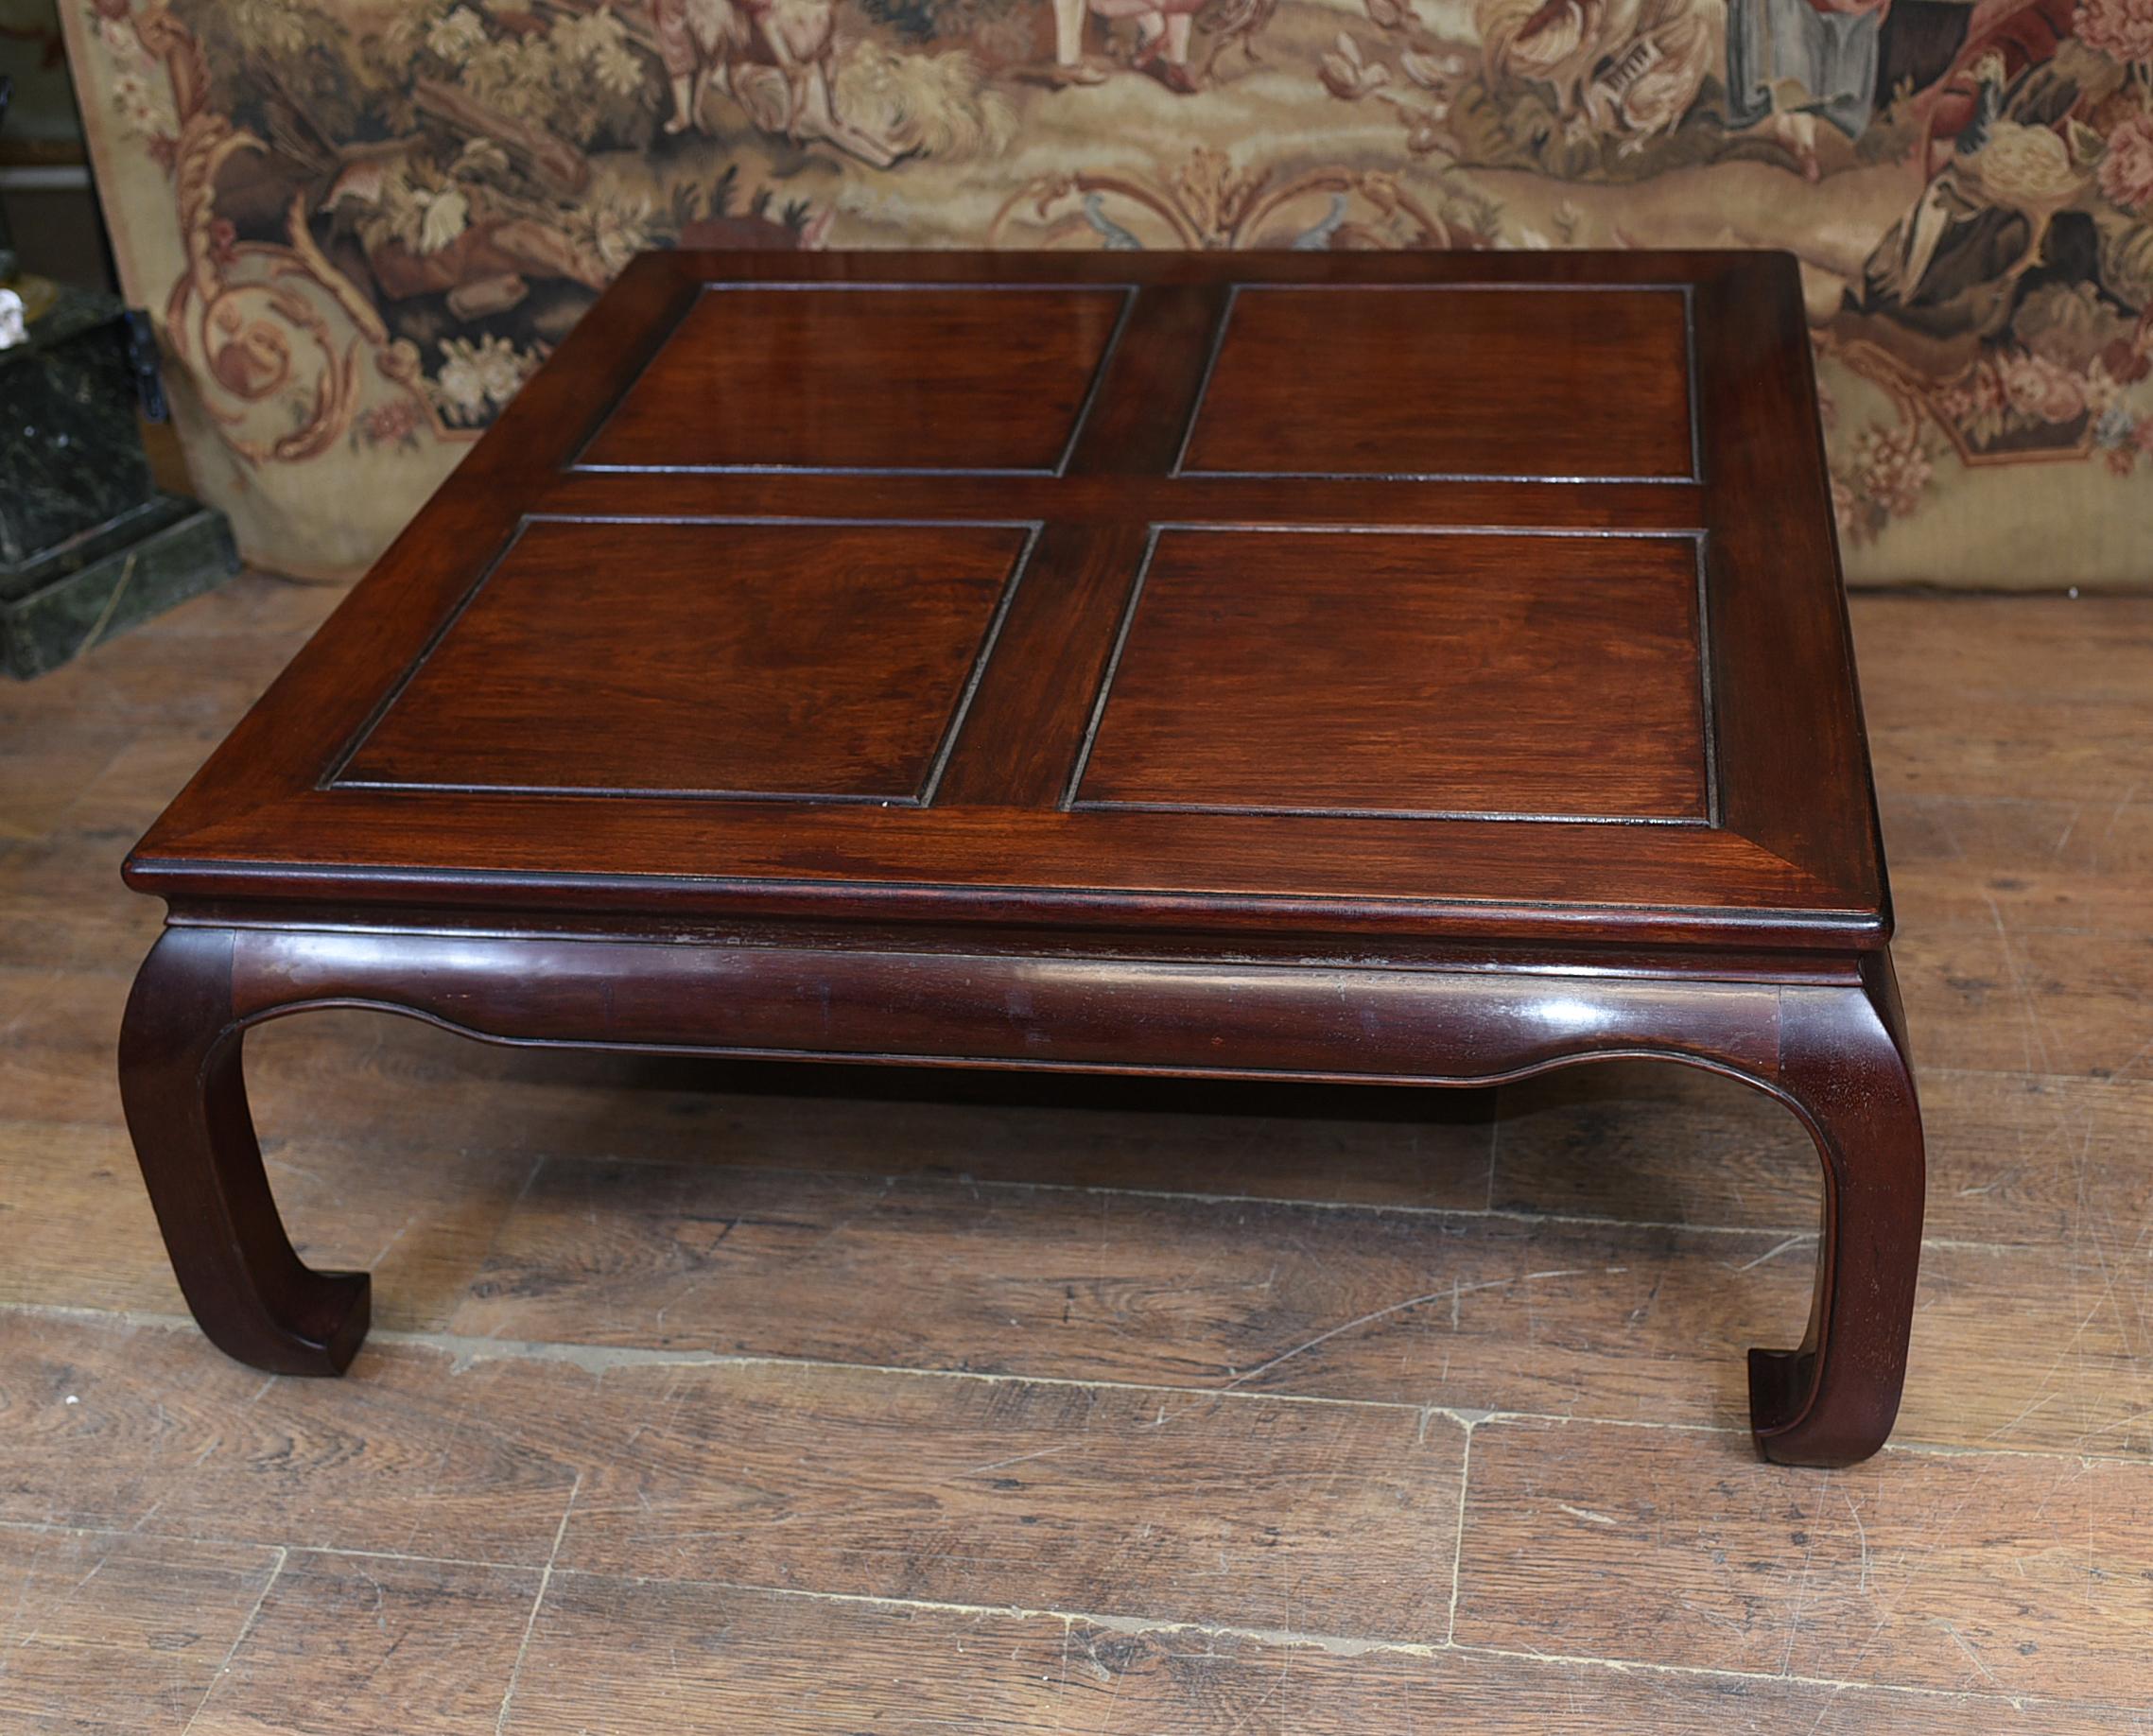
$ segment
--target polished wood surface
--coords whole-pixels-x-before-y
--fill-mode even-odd
[[[1346,814],[1708,823],[1714,791],[1708,748],[1696,538],[1249,531],[1173,529],[1158,532],[1131,601],[1093,735],[1075,778],[1071,808],[1136,807],[1302,816]]]
[[[416,876],[445,900],[918,921],[1027,918],[1064,909],[1085,923],[1188,931],[1271,929],[1290,900],[1301,930],[1616,940],[1873,947],[1888,930],[1795,272],[1782,257],[1744,254],[1202,257],[922,254],[776,257],[671,253],[640,260],[555,358],[135,853],[132,882],[168,896],[408,904]],[[833,520],[888,525],[892,548],[989,527],[1036,528],[932,803],[714,802],[669,782],[565,811],[558,795],[374,790],[339,775],[370,741],[426,735],[429,662],[480,654],[484,620],[517,616],[518,551],[604,544],[607,590],[677,593],[616,614],[591,665],[564,643],[544,682],[550,703],[582,724],[543,787],[611,790],[648,718],[614,715],[619,662],[642,651],[661,687],[683,624],[676,551],[691,526],[716,614],[694,635],[738,631],[738,655],[792,668],[797,704],[847,677],[842,651],[785,664],[803,648],[742,614],[792,560],[728,538]],[[1387,582],[1410,634],[1457,634],[1446,681],[1470,702],[1456,742],[1398,762],[1396,790],[1354,790],[1342,812],[1241,812],[1307,806],[1305,782],[1183,808],[1070,801],[1103,701],[1121,755],[1147,755],[1167,786],[1204,775],[1199,743],[1129,738],[1142,707],[1108,671],[1155,531],[1172,561],[1189,558],[1199,529],[1221,537],[1250,593]],[[1443,366],[1567,382],[1597,410],[1511,385],[1413,420],[1515,422],[1546,458],[1507,480],[1188,474],[1180,447],[1216,421],[1211,392],[1254,391],[1251,342],[1275,350],[1279,380],[1325,361],[1287,412],[1251,403],[1235,427],[1327,429],[1339,442],[1364,417],[1370,335],[1387,355],[1422,307],[1407,370]],[[1312,565],[1301,529],[1642,532],[1598,554],[1567,541],[1519,563],[1485,599],[1458,596],[1477,557],[1431,540],[1402,591],[1357,558]],[[1641,740],[1608,769],[1610,811],[1571,802],[1546,762],[1614,752],[1608,720],[1581,698],[1626,674],[1640,678]],[[1337,609],[1321,657],[1281,661],[1273,717],[1326,706],[1329,668],[1386,654],[1380,616]],[[1487,715],[1497,678],[1467,664],[1508,622],[1487,609],[1533,613],[1515,731]],[[837,713],[781,752],[806,759],[899,754],[898,720]],[[748,718],[710,691],[690,709],[742,759],[790,735],[782,704]],[[1630,457],[1585,474],[1677,480],[1579,480],[1564,441],[1617,416]],[[804,371],[729,398],[713,377],[743,353],[784,355]],[[487,723],[483,689],[453,695],[454,721],[482,741],[515,733],[516,703]],[[1701,778],[1715,825],[1609,828],[1605,817],[1693,816]],[[1162,648],[1138,603],[1128,642],[1133,681]],[[964,343],[937,345],[922,333],[962,304]],[[1696,596],[1672,596],[1677,547],[1697,561]],[[738,406],[768,402],[769,443],[758,449]],[[1008,463],[959,446],[995,429]],[[607,444],[614,429],[644,428],[648,453]],[[1341,747],[1366,738],[1370,720],[1340,719]],[[1662,432],[1682,458],[1645,460]]]
[[[632,562],[621,560],[621,531],[600,525],[542,521],[528,526],[332,778],[334,789],[548,791],[626,799],[645,794],[913,803],[927,801],[1006,595],[1030,543],[1027,528],[816,524],[638,527]]]
[[[574,459],[578,468],[606,470],[848,469],[1051,472],[1060,467],[1134,291],[1120,286],[1072,288],[925,288],[809,282],[794,287],[716,285],[685,310],[681,324]]]
[[[1793,264],[1739,253],[1232,259],[915,255],[802,260],[667,254],[634,268],[144,840],[127,877],[172,905],[129,1008],[120,1064],[130,1129],[187,1302],[215,1343],[275,1373],[340,1373],[367,1328],[368,1278],[302,1263],[276,1219],[238,1070],[249,1029],[311,1008],[375,1005],[500,1043],[944,1067],[1482,1085],[1598,1056],[1660,1056],[1738,1079],[1794,1108],[1823,1162],[1824,1224],[1808,1328],[1797,1348],[1751,1352],[1752,1429],[1769,1457],[1831,1467],[1875,1450],[1899,1405],[1922,1217],[1923,1155]],[[1453,349],[1472,404],[1443,436],[1374,399],[1380,380],[1429,388]],[[1586,456],[1618,416],[1640,430],[1595,469]],[[1480,471],[1440,445],[1485,422]],[[704,414],[743,354],[749,395]],[[1548,355],[1537,388],[1494,391]]]
[[[310,1265],[374,1271],[377,1327],[343,1382],[269,1379],[217,1353],[187,1317],[129,1144],[111,1063],[113,1031],[161,911],[113,876],[121,856],[339,594],[249,575],[0,703],[0,1705],[8,1731],[425,1733],[1010,1730],[1342,1736],[1405,1730],[2114,1735],[2146,1720],[2144,1564],[2153,1557],[2153,1381],[2144,1235],[2153,1215],[2153,950],[2142,917],[2153,866],[2153,600],[1865,597],[1853,608],[1934,1169],[1905,1402],[1886,1451],[1826,1478],[1753,1462],[1743,1346],[1793,1341],[1816,1243],[1817,1161],[1784,1107],[1724,1078],[1648,1062],[1599,1061],[1484,1093],[701,1064],[487,1046],[365,1009],[312,1012],[247,1033],[248,1086],[276,1201]]]
[[[1463,286],[1394,286],[1342,305],[1347,286],[1246,287],[1234,298],[1183,461],[1185,472],[1267,475],[1697,480],[1699,437],[1689,400],[1693,372],[1690,272],[1676,267],[1666,283],[1604,287],[1556,281],[1499,289]]]

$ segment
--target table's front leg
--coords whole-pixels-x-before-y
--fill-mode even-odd
[[[1863,1459],[1884,1445],[1898,1412],[1906,1363],[1923,1220],[1925,1147],[1889,956],[1880,953],[1866,963],[1860,991],[1790,988],[1781,997],[1778,1091],[1812,1132],[1823,1165],[1824,1195],[1816,1285],[1808,1332],[1796,1350],[1752,1349],[1749,1361],[1752,1425],[1761,1451],[1780,1463],[1831,1467]]]
[[[369,1328],[371,1281],[365,1273],[319,1273],[302,1263],[284,1230],[263,1167],[243,1083],[241,1057],[244,1022],[234,997],[234,933],[227,929],[167,928],[136,976],[118,1043],[120,1085],[126,1118],[160,1227],[185,1299],[205,1334],[229,1355],[276,1374],[334,1375],[345,1369]]]

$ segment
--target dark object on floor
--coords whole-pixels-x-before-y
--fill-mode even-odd
[[[0,234],[0,294],[25,322],[22,341],[0,341],[0,661],[14,677],[26,678],[69,660],[103,638],[220,582],[238,567],[233,539],[222,513],[155,488],[138,430],[138,409],[162,417],[164,406],[148,323],[115,300],[14,274],[12,253]]]

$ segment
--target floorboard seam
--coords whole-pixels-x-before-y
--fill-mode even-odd
[[[334,1558],[408,1563],[430,1567],[454,1567],[529,1575],[542,1572],[542,1564],[534,1560],[516,1561],[361,1548],[309,1542],[265,1543],[256,1538],[208,1533],[143,1531],[138,1524],[124,1527],[71,1524],[63,1521],[0,1519],[0,1532],[42,1533],[84,1539],[194,1544],[207,1548],[250,1549]]]
[[[1462,1447],[1457,1500],[1456,1529],[1446,1627],[1445,1645],[1454,1645],[1455,1639],[1470,1475],[1471,1450],[1477,1420],[1464,1423],[1465,1437]]]
[[[1482,1407],[1283,1392],[1250,1391],[1229,1384],[1200,1386],[1060,1375],[903,1366],[820,1358],[484,1338],[377,1328],[369,1334],[369,1346],[431,1350],[454,1358],[452,1373],[485,1361],[525,1361],[555,1363],[599,1376],[614,1368],[783,1368],[871,1374],[894,1378],[1073,1388],[1255,1403],[1276,1403],[1386,1411],[1415,1416],[1441,1415],[1467,1428],[1483,1422],[1549,1424],[1736,1436],[1749,1435],[1747,1423],[1662,1420],[1542,1412],[1501,1406]],[[1923,1456],[2003,1457],[2130,1467],[2153,1465],[2153,1455],[1971,1443],[1927,1442],[1894,1438],[1882,1452]],[[195,1322],[183,1315],[0,1300],[0,1313],[84,1324],[195,1333]]]
[[[1536,1663],[1668,1675],[1760,1684],[1787,1684],[1842,1691],[2007,1703],[2017,1710],[2045,1706],[2102,1709],[2119,1703],[2005,1691],[1990,1693],[1876,1680],[1758,1672],[1461,1642],[1452,1636],[1440,1642],[1310,1633],[1184,1619],[1136,1617],[1016,1604],[987,1604],[759,1585],[744,1582],[627,1573],[556,1566],[577,1490],[572,1490],[554,1540],[553,1557],[544,1565],[315,1545],[249,1545],[247,1540],[212,1537],[161,1537],[213,1545],[266,1547],[278,1556],[270,1575],[217,1675],[221,1677],[258,1619],[260,1610],[292,1552],[336,1558],[396,1561],[429,1567],[447,1566],[541,1575],[502,1709],[505,1716],[544,1595],[552,1578],[735,1591],[765,1597],[940,1613],[1085,1624],[1127,1635],[1189,1633],[1262,1644],[1315,1647],[1346,1658],[1385,1653],[1432,1659],[1450,1654]],[[132,1530],[0,1519],[0,1529],[117,1539],[141,1536]]]
[[[2009,1704],[2018,1710],[2029,1705],[2104,1706],[2104,1701],[2070,1701],[2043,1694],[1983,1693],[1965,1690],[1797,1674],[1777,1674],[1445,1641],[1439,1643],[1271,1629],[1193,1620],[1157,1619],[1023,1605],[980,1605],[954,1601],[821,1590],[698,1578],[662,1578],[563,1568],[560,1577],[640,1586],[659,1585],[860,1606],[1047,1622],[1079,1623],[1124,1635],[1193,1634],[1276,1646],[1311,1647],[1347,1658],[1387,1653],[1431,1659],[1451,1654],[1542,1664],[1582,1666],[1619,1672],[1641,1672],[1756,1684],[1779,1684],[1863,1693],[1915,1694],[1932,1698]]]
[[[288,1559],[289,1548],[275,1546],[276,1558],[259,1594],[249,1611],[226,1654],[181,1731],[179,1736],[189,1736],[217,1687],[231,1668],[239,1652],[253,1631],[269,1593],[280,1577]]]
[[[514,1696],[538,1617],[553,1577],[557,1559],[582,1480],[580,1469],[576,1474],[554,1537],[550,1554],[543,1569],[496,1716],[495,1736],[501,1736],[506,1729]]]

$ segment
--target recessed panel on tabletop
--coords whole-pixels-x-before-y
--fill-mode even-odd
[[[1680,286],[1244,286],[1235,295],[1181,462],[1184,473],[1531,478],[1688,480],[1695,476],[1688,296]]]
[[[1159,531],[1099,702],[1071,806],[1217,812],[1709,824],[1712,805],[1696,541],[1693,537],[1241,530],[1171,527]]]
[[[713,286],[704,290],[580,455],[578,467],[610,469],[1054,472],[1066,459],[1134,291],[1120,286],[985,286],[871,285]]]
[[[540,520],[527,527],[414,668],[335,777],[336,787],[542,791],[613,797],[696,796],[910,804],[929,798],[1033,534],[1027,526],[838,523],[640,523]]]

